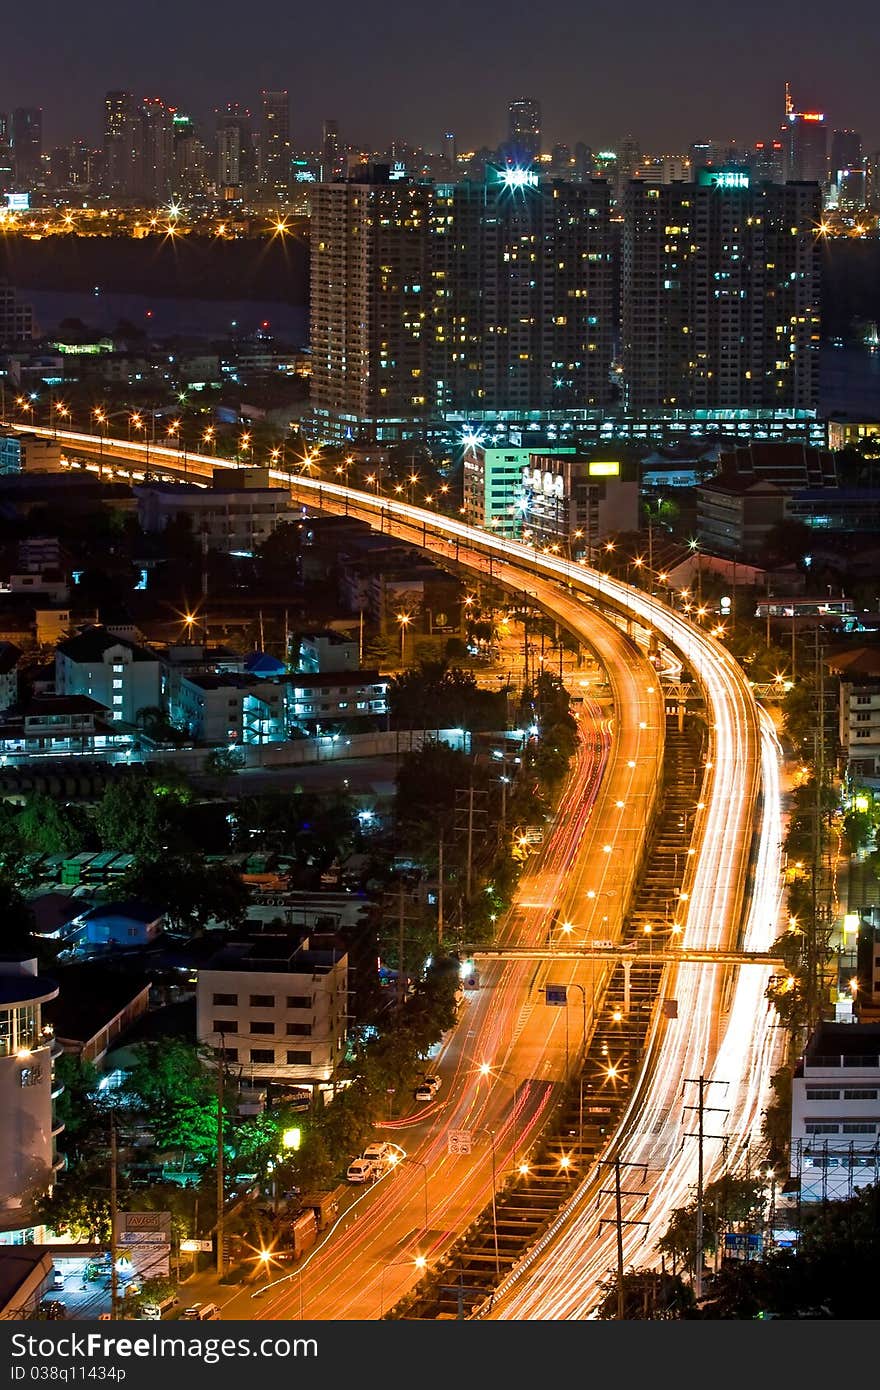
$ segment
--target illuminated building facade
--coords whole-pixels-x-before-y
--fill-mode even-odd
[[[260,134],[260,181],[265,191],[280,198],[287,198],[290,170],[290,104],[288,91],[265,91],[261,93],[262,107]]]
[[[427,381],[429,293],[429,224],[433,194],[430,185],[390,180],[388,166],[376,165],[358,182],[322,183],[312,191],[311,308],[312,403],[316,420],[326,433],[339,433],[334,424],[354,433],[373,429],[383,417],[418,418],[427,414],[430,398]]]
[[[696,182],[657,187],[631,181],[625,199],[622,280],[622,347],[627,410],[742,408],[815,410],[818,390],[819,274],[816,228],[821,219],[821,192],[816,184],[756,185],[742,166],[701,171]]]
[[[490,170],[486,181],[436,187],[432,239],[433,358],[431,371],[435,410],[541,410],[606,406],[610,397],[609,377],[616,320],[613,288],[609,190],[604,180],[578,184],[554,180],[545,182],[527,170]]]
[[[519,165],[528,165],[537,159],[541,152],[541,110],[539,102],[531,97],[522,97],[511,101],[508,110],[508,144],[505,152],[510,162]]]

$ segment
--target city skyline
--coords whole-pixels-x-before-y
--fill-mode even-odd
[[[812,14],[784,3],[769,14],[750,0],[707,30],[693,0],[678,5],[679,27],[640,4],[602,16],[602,44],[595,44],[593,15],[560,12],[545,21],[542,45],[524,44],[515,6],[502,33],[493,18],[453,4],[442,32],[395,3],[385,9],[380,43],[371,19],[346,0],[331,15],[290,16],[276,0],[262,5],[263,23],[242,32],[235,9],[225,0],[215,6],[209,34],[196,15],[181,15],[159,0],[150,29],[126,34],[126,20],[107,23],[109,7],[98,0],[70,12],[59,6],[52,20],[58,46],[46,51],[44,19],[24,14],[16,21],[16,60],[5,84],[0,107],[43,106],[46,147],[77,137],[98,140],[104,90],[118,88],[155,96],[205,119],[228,102],[256,105],[260,89],[291,89],[291,142],[298,148],[317,147],[323,119],[333,115],[350,138],[375,147],[396,139],[438,147],[445,129],[455,131],[460,148],[496,143],[506,134],[507,104],[520,95],[534,96],[543,106],[544,145],[581,140],[600,146],[634,133],[646,148],[671,151],[701,137],[759,140],[782,124],[782,85],[789,79],[799,101],[827,113],[829,127],[860,128],[869,148],[880,141],[880,114],[872,97],[871,33],[879,30],[875,9],[865,0],[854,0],[843,35],[837,17],[814,6]],[[745,103],[741,82],[728,80],[731,72],[747,76],[752,102]],[[825,60],[832,43],[839,59],[832,69]],[[174,13],[173,43],[163,21]],[[658,108],[657,90],[670,93]],[[227,42],[235,22],[235,44]]]

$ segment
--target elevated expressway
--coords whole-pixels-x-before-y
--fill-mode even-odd
[[[721,645],[660,601],[609,576],[408,504],[315,479],[273,470],[272,477],[306,507],[348,515],[430,552],[438,562],[461,567],[525,595],[594,648],[612,680],[616,731],[591,816],[579,828],[574,861],[536,890],[534,924],[524,916],[512,930],[510,945],[544,945],[550,909],[561,909],[583,938],[616,936],[653,805],[662,754],[664,714],[659,679],[636,646],[606,616],[654,633],[680,657],[704,692],[711,738],[702,791],[695,814],[692,867],[681,905],[682,945],[694,952],[766,952],[776,932],[779,900],[779,752],[770,727],[763,727],[745,674]],[[677,1019],[656,1010],[640,1080],[613,1145],[625,1162],[644,1164],[639,1216],[658,1237],[670,1210],[685,1199],[696,1178],[696,1144],[682,1139],[693,1127],[683,1107],[695,1100],[687,1079],[704,1076],[724,1084],[712,1088],[706,1104],[722,1106],[728,1156],[757,1135],[778,1037],[764,996],[770,965],[739,963],[720,968],[697,957],[667,965],[661,995],[677,999]],[[306,1316],[376,1317],[376,1286],[381,1304],[407,1287],[413,1276],[388,1227],[391,1211],[406,1206],[402,1178],[411,1184],[409,1215],[424,1170],[429,1190],[456,1192],[455,1222],[435,1231],[429,1254],[436,1258],[477,1198],[483,1206],[492,1194],[484,1171],[471,1200],[460,1200],[461,1181],[448,1173],[463,1160],[443,1154],[447,1127],[482,1127],[488,1134],[503,1114],[508,1152],[495,1158],[499,1170],[515,1158],[528,1113],[511,1137],[516,1111],[545,1103],[531,1081],[511,1096],[510,1075],[561,1079],[559,1023],[527,1008],[549,967],[508,961],[488,966],[481,1003],[486,1015],[469,1032],[474,1050],[458,1066],[460,1086],[421,1143],[434,1147],[423,1171],[425,1149],[412,1150],[411,1176],[395,1174],[395,1203],[365,1202],[355,1256],[350,1234],[335,1274],[318,1252],[313,1275],[306,1274]],[[598,1284],[613,1264],[615,1236],[596,1192],[608,1178],[582,1183],[549,1233],[500,1286],[491,1315],[515,1318],[582,1318],[595,1308]],[[136,475],[144,470],[145,445],[64,431],[44,430],[70,449]],[[559,960],[552,978],[592,987],[595,965]],[[182,472],[179,450],[150,445],[150,468],[174,476]],[[652,1241],[641,1247],[642,1227],[626,1227],[626,1262],[646,1262]],[[185,469],[190,479],[209,475],[223,461],[190,454]],[[262,1305],[260,1316],[289,1317],[296,1307],[293,1294]],[[475,1102],[474,1068],[485,1059],[493,1066],[493,1081]],[[705,1173],[710,1179],[722,1163],[722,1142],[706,1144]],[[396,1262],[406,1271],[403,1279],[381,1272]]]

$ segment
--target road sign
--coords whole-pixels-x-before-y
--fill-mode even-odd
[[[663,1016],[669,1018],[674,1019],[678,1019],[678,1002],[676,998],[668,997],[663,999],[662,1008]]]
[[[182,1253],[212,1252],[213,1248],[213,1243],[211,1239],[183,1239],[180,1244],[180,1249]]]
[[[743,1259],[756,1259],[761,1257],[763,1246],[763,1239],[760,1233],[733,1233],[727,1232],[724,1239],[725,1255],[730,1258]]]
[[[559,985],[548,984],[545,988],[545,1004],[550,1006],[563,1007],[567,1006],[567,986],[563,984]]]
[[[584,944],[588,949],[603,950],[612,950],[616,947],[614,941],[610,939],[589,939]]]
[[[448,1155],[469,1155],[472,1150],[472,1134],[470,1130],[449,1130],[447,1138]]]

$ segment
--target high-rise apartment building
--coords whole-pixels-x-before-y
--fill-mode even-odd
[[[493,170],[485,181],[434,185],[389,179],[386,165],[368,181],[319,185],[312,198],[312,401],[319,420],[342,422],[380,434],[393,421],[437,418],[450,411],[545,410],[603,406],[609,402],[612,348],[616,324],[608,186],[599,180],[583,184],[547,181],[521,170]]]
[[[104,182],[106,191],[112,199],[125,198],[132,190],[135,171],[134,165],[135,115],[132,93],[121,89],[106,92],[104,103],[103,145],[104,151]]]
[[[264,190],[271,195],[286,199],[288,192],[290,176],[290,104],[288,91],[264,91],[260,94],[262,102],[260,152],[261,157],[260,182]]]
[[[748,160],[752,178],[757,182],[784,183],[786,175],[786,150],[783,142],[780,138],[756,142],[749,155]]]
[[[149,205],[167,202],[171,194],[173,170],[173,111],[161,98],[144,98],[135,112],[133,149],[134,153],[133,191],[135,198]]]
[[[14,178],[14,165],[11,142],[11,123],[7,112],[0,112],[0,194],[13,190]]]
[[[727,408],[815,408],[818,387],[819,273],[816,228],[821,216],[821,192],[815,184],[753,184],[744,168],[702,170],[696,182],[654,187],[633,180],[626,191],[622,273],[622,341],[626,404],[631,410]]]
[[[385,417],[416,417],[425,415],[431,398],[427,379],[430,301],[429,226],[433,197],[431,185],[389,180],[389,166],[369,166],[357,182],[322,183],[313,190],[311,237],[311,308],[312,404],[319,421],[340,420],[355,429]]]
[[[42,109],[19,107],[12,111],[11,136],[15,183],[23,191],[27,191],[35,187],[41,180],[42,137]]]
[[[320,176],[322,181],[329,181],[340,176],[341,171],[342,153],[340,143],[340,137],[338,120],[328,119],[323,122],[322,145],[322,154]]]
[[[233,102],[221,113],[217,113],[216,151],[217,155],[216,180],[220,192],[236,190],[254,179],[256,168],[251,113]]]
[[[608,403],[615,314],[612,273],[608,186],[603,180],[579,184],[561,181],[540,181],[536,175],[517,170],[490,170],[485,181],[436,187],[431,240],[432,326],[431,386],[435,413],[451,410],[527,410],[601,406]]]
[[[508,163],[527,166],[536,160],[541,152],[541,108],[537,100],[531,97],[522,97],[511,101],[508,110],[508,138],[505,153]]]

